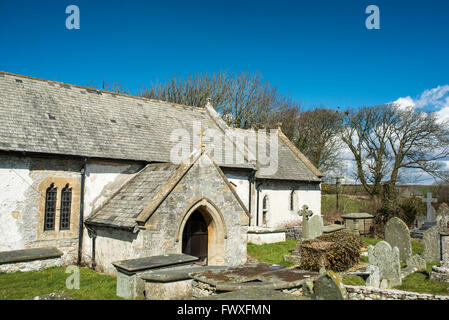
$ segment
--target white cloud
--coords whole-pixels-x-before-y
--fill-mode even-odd
[[[409,96],[405,97],[402,97],[393,102],[393,103],[397,105],[401,108],[415,107],[416,105],[415,101]]]
[[[410,107],[417,108],[427,108],[436,114],[440,122],[447,120],[449,120],[449,85],[442,85],[435,88],[425,90],[418,98],[414,99],[409,96],[399,98],[393,102],[402,108]]]

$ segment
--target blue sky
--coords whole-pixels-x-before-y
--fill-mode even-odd
[[[0,70],[86,86],[91,81],[99,86],[103,80],[110,83],[117,81],[135,93],[155,80],[163,80],[172,76],[209,72],[258,72],[285,94],[301,102],[305,109],[312,106],[339,107],[354,107],[394,102],[437,112],[442,119],[449,119],[449,0],[390,0],[386,1],[342,0],[287,1],[283,0],[158,0],[150,1],[0,0]],[[364,12],[368,5],[377,5],[380,10],[380,30],[368,30],[364,24],[368,15]],[[73,4],[80,8],[80,30],[66,29],[66,7]]]
[[[282,92],[302,102],[305,106],[322,105],[329,107],[371,105],[394,101],[401,97],[419,98],[424,91],[449,84],[449,1],[418,1],[414,0],[364,1],[290,1],[240,0],[128,1],[0,0],[0,70],[83,85],[91,81],[100,84],[103,79],[110,82],[117,81],[136,92],[156,79],[164,79],[174,74],[199,73],[208,71],[259,72]],[[365,8],[372,3],[380,8],[380,30],[367,30],[365,26]],[[80,9],[80,30],[65,29],[65,7],[75,3]]]

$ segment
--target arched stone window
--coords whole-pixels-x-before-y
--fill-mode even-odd
[[[44,220],[44,231],[49,230],[54,230],[55,226],[56,203],[57,199],[57,188],[54,187],[54,184],[51,184],[49,188],[47,188],[46,193],[45,211]]]
[[[292,190],[289,195],[289,210],[292,211],[297,211],[298,209],[298,203],[297,194],[296,190]]]
[[[262,226],[267,226],[267,219],[269,208],[269,200],[268,195],[265,195],[263,199],[262,208]]]
[[[71,205],[72,199],[72,188],[69,187],[69,183],[62,190],[61,195],[61,199],[60,220],[60,230],[69,230],[70,228]]]

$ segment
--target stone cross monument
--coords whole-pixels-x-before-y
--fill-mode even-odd
[[[426,222],[435,222],[435,212],[432,206],[432,203],[436,203],[438,199],[432,198],[432,194],[433,193],[429,192],[427,194],[427,197],[422,199],[422,202],[426,203],[427,209],[427,213]]]
[[[432,193],[428,191],[427,196],[427,197],[422,199],[422,202],[426,203],[427,209],[427,211],[426,220],[424,224],[421,228],[422,232],[423,231],[428,229],[437,223],[436,222],[435,210],[432,205],[432,203],[436,203],[438,199],[432,198]]]

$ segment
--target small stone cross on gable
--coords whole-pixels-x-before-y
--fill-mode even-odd
[[[436,217],[435,218],[434,210],[432,206],[432,203],[436,203],[438,199],[432,198],[432,194],[433,193],[429,192],[427,193],[427,197],[422,199],[422,202],[426,203],[427,207],[427,216],[426,218],[427,222],[434,222]]]

